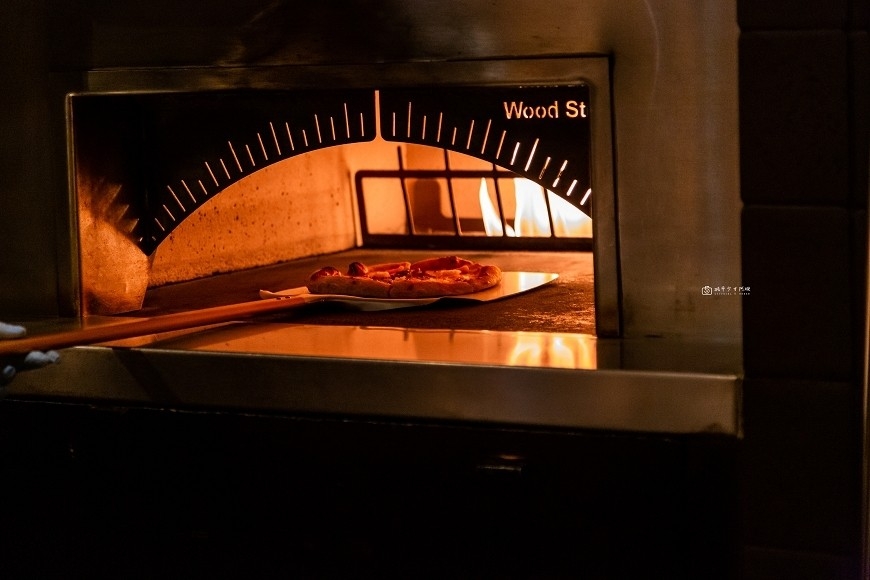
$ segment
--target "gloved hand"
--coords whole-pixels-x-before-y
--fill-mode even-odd
[[[49,364],[55,363],[59,358],[59,353],[52,351],[43,352],[33,351],[23,356],[15,357],[0,357],[0,397],[3,393],[3,387],[9,383],[18,372],[32,369],[41,368]],[[21,326],[0,322],[0,340],[20,338],[26,334],[26,329]]]

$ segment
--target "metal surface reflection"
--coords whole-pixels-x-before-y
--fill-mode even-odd
[[[597,369],[596,338],[590,335],[529,332],[498,332],[311,325],[270,324],[266,325],[233,325],[155,343],[150,347],[226,353],[254,353],[272,355],[291,355],[295,357],[314,357],[389,360],[544,368]]]

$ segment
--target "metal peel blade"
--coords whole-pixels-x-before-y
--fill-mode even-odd
[[[260,295],[264,300],[283,297],[303,297],[311,302],[324,302],[339,303],[350,308],[363,311],[385,310],[429,305],[438,302],[487,302],[507,298],[552,282],[558,278],[558,274],[538,272],[511,272],[503,272],[502,281],[495,287],[471,294],[426,298],[369,298],[332,294],[310,294],[305,287],[300,287],[276,291],[261,290]]]
[[[113,323],[36,336],[0,341],[0,355],[19,355],[34,351],[54,350],[69,347],[108,342],[148,335],[207,326],[227,322],[242,320],[259,315],[279,313],[317,302],[338,302],[360,310],[380,310],[423,306],[441,301],[484,302],[506,298],[546,284],[558,278],[558,274],[531,272],[504,272],[502,281],[498,286],[473,294],[433,298],[411,299],[390,299],[362,298],[340,295],[318,295],[307,293],[303,287],[275,292],[261,292],[262,300],[207,308],[140,319],[123,319]]]

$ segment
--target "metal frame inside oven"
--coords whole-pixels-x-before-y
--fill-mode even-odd
[[[548,194],[541,196],[546,207],[549,230],[549,235],[537,237],[510,237],[501,189],[499,185],[501,181],[518,177],[515,173],[499,168],[493,163],[490,170],[455,169],[450,166],[448,151],[443,149],[444,169],[406,169],[401,147],[397,152],[399,169],[374,169],[357,171],[354,177],[356,198],[358,205],[362,241],[364,247],[392,247],[487,250],[513,250],[592,251],[592,237],[562,237],[557,235]],[[467,227],[457,210],[454,184],[463,180],[476,180],[489,179],[494,183],[494,193],[497,200],[496,212],[501,226],[501,235],[480,236],[483,221],[474,227]],[[368,179],[398,180],[403,196],[407,234],[396,234],[376,232],[369,227],[367,217],[370,210],[365,201],[365,184]],[[407,181],[415,179],[442,180],[446,185],[446,193],[449,200],[450,216],[441,216],[450,225],[432,232],[421,232],[417,226]]]

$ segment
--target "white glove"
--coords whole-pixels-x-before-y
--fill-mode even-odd
[[[57,362],[60,354],[55,351],[33,351],[22,357],[0,357],[0,396],[2,396],[2,387],[9,383],[18,372],[42,367]],[[21,326],[0,322],[0,340],[22,338],[26,333],[26,329]]]

